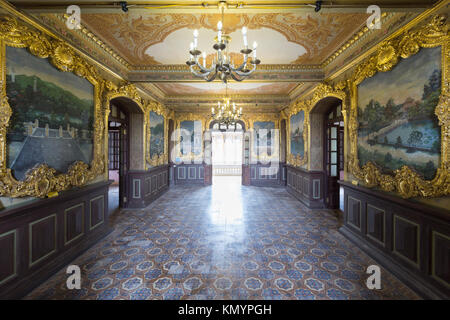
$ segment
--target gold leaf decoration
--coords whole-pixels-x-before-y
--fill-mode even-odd
[[[356,67],[352,77],[348,81],[351,98],[351,106],[348,125],[350,145],[350,156],[348,169],[356,178],[364,182],[367,187],[380,187],[382,191],[397,192],[404,198],[419,197],[438,197],[450,194],[450,177],[449,173],[450,163],[448,148],[448,142],[450,133],[449,90],[449,40],[448,25],[446,21],[447,17],[443,15],[435,15],[425,25],[416,27],[412,30],[405,30],[397,37],[380,44],[377,51]],[[365,79],[371,77],[378,72],[385,72],[390,70],[399,62],[399,58],[407,58],[417,53],[422,48],[438,47],[442,47],[442,85],[440,98],[435,110],[441,129],[441,162],[433,180],[425,180],[412,168],[404,166],[390,174],[383,174],[381,169],[372,162],[366,163],[363,167],[359,166],[357,147],[358,121],[357,108],[357,86]]]
[[[102,109],[100,95],[104,87],[103,82],[96,69],[62,42],[47,36],[33,29],[9,16],[0,16],[0,39],[4,45],[28,49],[32,55],[42,58],[48,58],[54,66],[63,71],[74,71],[91,82],[94,86],[94,115],[93,159],[90,165],[81,162],[77,162],[70,166],[67,173],[57,173],[55,169],[43,164],[38,165],[28,171],[24,180],[19,181],[14,178],[11,171],[6,165],[6,134],[12,112],[6,94],[6,83],[5,78],[1,78],[0,125],[0,167],[0,195],[8,197],[23,197],[27,196],[44,198],[51,191],[63,191],[75,186],[79,187],[84,185],[99,175],[105,172],[105,162],[103,156],[107,152],[104,147],[105,129],[105,119],[101,116],[106,112]],[[6,57],[2,56],[1,62],[3,69],[6,62]]]

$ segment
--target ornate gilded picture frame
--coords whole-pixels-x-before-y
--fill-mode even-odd
[[[309,104],[304,101],[298,102],[290,108],[287,113],[286,129],[287,153],[287,157],[286,162],[290,165],[298,167],[305,165],[308,161],[308,153],[309,149],[308,145],[309,129]],[[291,118],[296,117],[301,113],[304,115],[301,118],[303,119],[302,123],[298,129],[300,135],[298,138],[299,140],[303,140],[303,156],[299,153],[293,154],[291,150],[291,145],[293,142],[292,130],[291,125]]]
[[[449,120],[449,42],[448,27],[445,16],[438,15],[433,17],[426,25],[412,30],[408,30],[396,38],[381,43],[377,51],[362,62],[355,70],[349,82],[351,97],[351,104],[349,122],[350,149],[349,172],[369,187],[380,187],[383,191],[398,192],[403,198],[418,197],[437,197],[450,194],[450,179],[448,171],[450,166],[448,150]],[[389,72],[398,64],[412,58],[422,50],[432,50],[428,48],[440,48],[441,66],[441,85],[439,97],[434,110],[434,114],[440,127],[440,148],[436,144],[432,136],[426,137],[429,141],[434,153],[440,152],[440,160],[433,178],[427,180],[425,171],[420,172],[405,164],[390,173],[386,173],[381,166],[372,161],[367,161],[361,168],[358,153],[358,133],[361,140],[361,130],[368,130],[369,135],[366,142],[370,145],[380,144],[391,149],[407,148],[407,152],[415,152],[421,148],[429,148],[425,143],[418,145],[417,141],[421,140],[424,135],[421,131],[420,127],[411,132],[407,144],[400,134],[396,140],[387,134],[398,127],[409,123],[410,119],[403,125],[402,119],[394,119],[389,126],[398,126],[394,128],[369,128],[365,128],[370,124],[375,127],[378,121],[368,121],[370,115],[358,105],[358,93],[365,80],[374,76],[379,72]],[[392,99],[388,100],[386,108],[396,111],[399,107],[408,114],[417,109],[417,113],[427,111],[423,99],[427,99],[428,93],[432,94],[436,91],[432,83],[428,82],[424,87],[423,97],[418,98],[418,102],[407,101],[398,106],[394,104]],[[360,128],[359,113],[365,112],[366,120]],[[376,101],[369,101],[368,105],[370,110],[379,107]],[[388,153],[385,161],[391,162],[398,159]],[[437,70],[430,77],[429,81],[436,83]],[[378,133],[383,130],[384,135],[374,134],[370,135],[371,131]]]
[[[264,147],[259,150],[257,150],[256,146],[258,142],[258,130],[263,129],[264,125],[268,131],[270,127],[275,130],[275,131],[279,130],[279,115],[275,114],[268,114],[262,115],[254,114],[252,115],[248,115],[250,119],[250,127],[249,132],[251,133],[252,137],[250,149],[251,149],[251,162],[254,163],[260,162],[263,163],[267,163],[273,161],[279,161],[280,156],[279,152],[280,134],[276,132],[274,136],[269,135],[270,139],[274,141],[274,143],[272,146],[272,141],[268,141],[268,143],[272,149],[270,153],[268,151],[269,147],[265,148]]]
[[[101,95],[105,84],[94,67],[87,62],[72,49],[62,42],[49,37],[33,29],[9,16],[1,16],[0,21],[0,44],[1,50],[0,61],[2,70],[1,77],[0,129],[0,196],[19,197],[32,196],[41,198],[54,191],[62,191],[74,186],[82,186],[104,172],[105,166],[103,141],[105,136],[105,126],[106,112],[102,106]],[[6,87],[6,46],[17,48],[25,48],[33,55],[39,58],[48,59],[52,66],[63,72],[70,72],[89,81],[94,87],[93,97],[94,111],[92,140],[93,140],[92,160],[90,164],[81,161],[77,161],[68,167],[67,172],[58,173],[57,170],[43,163],[30,168],[22,180],[16,180],[10,168],[7,167],[7,133],[11,118],[14,114],[8,102]]]
[[[174,137],[170,137],[173,138],[175,143],[173,154],[174,158],[172,161],[177,162],[183,162],[190,163],[192,162],[199,163],[203,162],[204,156],[204,134],[207,122],[210,116],[206,114],[182,113],[177,113],[175,119],[175,130]],[[198,153],[190,152],[186,154],[182,152],[181,147],[182,143],[181,138],[181,123],[185,121],[199,122],[201,126],[200,146],[200,152]]]
[[[168,117],[167,111],[161,104],[152,101],[147,105],[146,110],[146,141],[147,147],[146,158],[148,163],[152,166],[157,166],[169,163],[168,162]],[[152,148],[152,141],[156,141],[152,137],[152,125],[151,120],[153,115],[151,114],[161,116],[162,120],[163,133],[162,141],[163,139],[163,151],[158,152],[153,154],[153,156],[151,152]]]

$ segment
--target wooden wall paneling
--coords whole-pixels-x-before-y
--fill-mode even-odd
[[[0,299],[20,298],[60,269],[93,244],[110,232],[107,222],[108,216],[108,190],[109,182],[100,182],[60,193],[58,197],[31,201],[21,206],[11,207],[0,211]],[[94,228],[89,228],[92,220]]]
[[[345,210],[344,215],[344,224],[339,231],[347,237],[382,265],[425,298],[442,299],[450,299],[450,211],[440,208],[435,208],[416,202],[410,201],[382,192],[354,185],[340,180],[340,184],[344,189]]]
[[[129,200],[126,206],[128,208],[142,208],[147,206],[161,195],[168,190],[169,184],[168,178],[169,178],[169,165],[164,165],[156,167],[147,170],[138,171],[136,170],[127,172],[128,181],[132,181],[131,188],[131,194],[127,196]]]

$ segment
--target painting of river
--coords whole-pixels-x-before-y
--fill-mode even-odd
[[[299,155],[300,157],[304,157],[304,140],[303,136],[304,116],[304,111],[300,111],[296,114],[291,116],[289,124],[290,126],[290,153],[295,156]]]
[[[414,169],[428,180],[433,178],[440,164],[441,138],[441,131],[434,112],[439,100],[441,89],[441,47],[435,48],[425,48],[415,55],[401,61],[389,72],[379,72],[374,76],[363,81],[358,87],[358,155],[361,166],[371,161],[382,168],[385,173],[389,173],[406,165]]]

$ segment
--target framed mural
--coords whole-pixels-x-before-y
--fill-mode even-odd
[[[74,162],[79,161],[89,164],[93,157],[94,91],[94,85],[87,80],[79,77],[72,73],[61,72],[51,65],[47,59],[42,59],[33,55],[24,48],[6,47],[6,92],[12,112],[7,133],[7,165],[16,179],[23,180],[27,171],[38,164],[44,163],[60,172],[66,172]]]
[[[153,159],[158,157],[164,154],[165,138],[165,125],[164,116],[158,114],[154,111],[150,111],[149,119],[150,137],[150,158]]]
[[[0,16],[0,30],[2,78],[0,116],[0,195],[10,197],[22,197],[27,196],[44,197],[51,192],[65,190],[73,186],[81,186],[105,172],[105,151],[104,147],[106,112],[101,106],[100,91],[104,83],[96,70],[92,66],[63,43],[32,29],[9,16]]]
[[[423,176],[427,180],[433,179],[440,164],[441,147],[440,127],[434,111],[439,101],[441,86],[442,69],[441,64],[441,48],[425,48],[415,55],[407,59],[400,61],[389,73],[378,73],[372,77],[364,80],[358,87],[358,157],[361,165],[366,165],[370,160],[379,165],[383,173],[391,173],[405,165],[412,168]]]
[[[295,156],[304,157],[305,149],[305,142],[303,137],[304,127],[305,114],[303,110],[296,114],[291,116],[289,122],[289,126],[290,148],[290,153]]]
[[[202,121],[198,120],[186,120],[180,122],[180,143],[179,148],[180,146],[180,152],[181,156],[188,156],[192,155],[194,156],[198,156],[202,155],[202,131],[203,133],[202,125]]]
[[[254,153],[257,158],[262,157],[270,156],[274,153],[272,149],[272,140],[275,139],[275,123],[272,121],[253,121],[254,136],[253,147]]]
[[[350,169],[354,176],[364,181],[367,186],[379,186],[386,191],[396,191],[406,198],[417,196],[438,196],[449,194],[447,145],[445,137],[448,133],[448,86],[442,86],[448,79],[448,37],[442,28],[446,21],[438,15],[422,28],[406,34],[383,44],[374,55],[357,67],[352,80],[351,113],[349,126],[351,149]],[[417,45],[411,53],[409,45]],[[423,48],[418,47],[419,42]]]
[[[297,166],[301,166],[307,163],[308,119],[307,106],[308,105],[304,102],[292,107],[289,111],[286,129],[287,133],[287,163],[291,165]]]

